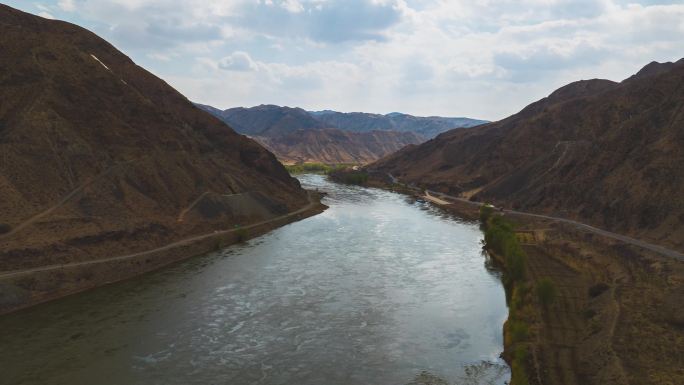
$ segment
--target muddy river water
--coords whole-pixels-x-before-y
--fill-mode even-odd
[[[502,326],[507,314],[504,291],[499,279],[481,249],[482,234],[476,224],[461,221],[404,196],[381,190],[339,185],[316,175],[300,176],[303,186],[329,192],[324,201],[330,208],[320,215],[289,225],[243,244],[201,257],[197,257],[147,275],[0,317],[0,384],[133,384],[137,385],[198,384],[389,385],[414,384],[502,384],[509,378],[508,367],[498,358],[502,350]]]

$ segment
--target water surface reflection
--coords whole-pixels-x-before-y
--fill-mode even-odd
[[[502,349],[502,325],[507,313],[503,289],[497,277],[487,270],[480,246],[481,234],[477,225],[458,221],[428,206],[390,192],[334,184],[317,175],[302,176],[303,185],[326,191],[329,210],[320,215],[287,226],[242,245],[188,261],[151,274],[0,318],[2,383],[15,384],[293,384],[301,385],[374,384],[501,384],[509,375],[498,356]]]

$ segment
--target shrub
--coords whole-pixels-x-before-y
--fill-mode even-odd
[[[339,164],[333,165],[321,163],[298,163],[300,164],[288,165],[283,165],[290,174],[308,173],[329,174],[332,172],[343,170],[355,165]]]
[[[589,319],[593,318],[598,313],[594,310],[588,308],[584,310],[582,314],[583,314],[584,318]]]
[[[514,225],[503,217],[498,215],[494,215],[489,218],[485,235],[485,242],[488,248],[505,258],[506,280],[509,284],[513,282],[523,280],[525,276],[526,256],[515,234]]]
[[[610,288],[609,287],[606,283],[599,283],[590,287],[588,291],[589,296],[593,298],[598,296]]]
[[[511,324],[510,331],[511,339],[513,343],[524,341],[528,337],[529,333],[529,329],[527,324],[522,321],[513,321]]]
[[[368,174],[364,172],[359,171],[357,172],[351,172],[344,175],[344,182],[349,184],[362,185],[366,183],[368,179]]]
[[[527,347],[523,345],[518,345],[515,349],[513,356],[511,379],[511,385],[528,385],[529,381],[526,372],[526,362],[528,354]]]
[[[480,221],[485,224],[486,224],[494,212],[494,208],[492,205],[486,204],[480,207],[479,213]]]
[[[526,255],[518,246],[506,255],[506,268],[510,279],[515,282],[522,281],[525,277]]]
[[[537,284],[537,294],[540,302],[544,307],[548,307],[550,305],[554,302],[557,295],[557,291],[555,286],[553,282],[550,278],[542,278]]]
[[[514,314],[525,306],[525,300],[529,291],[529,286],[525,282],[521,282],[513,287],[513,292],[511,296],[510,309],[510,313]]]
[[[246,241],[248,238],[248,230],[238,225],[236,228],[235,233],[236,231],[237,242],[241,243]]]
[[[300,164],[290,165],[285,165],[285,167],[290,174],[307,173],[328,173],[332,168],[331,166],[321,163],[304,163]]]

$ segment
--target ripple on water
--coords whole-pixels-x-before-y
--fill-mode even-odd
[[[502,349],[502,325],[507,313],[503,290],[495,272],[487,267],[479,245],[482,235],[476,225],[458,221],[430,206],[387,191],[334,184],[319,176],[301,176],[303,185],[328,192],[324,202],[331,207],[320,215],[281,228],[263,237],[154,273],[0,318],[0,329],[5,331],[0,361],[7,364],[4,377],[14,384],[313,384],[502,384],[508,377],[507,367],[497,358]]]

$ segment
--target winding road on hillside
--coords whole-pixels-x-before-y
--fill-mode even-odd
[[[651,251],[667,257],[679,260],[684,262],[684,254],[664,247],[629,237],[624,235],[611,232],[580,222],[564,218],[513,210],[503,209],[503,213],[535,218],[544,219],[569,224],[584,230],[613,239]],[[476,206],[481,206],[482,202],[475,202],[467,199],[454,196],[431,190],[427,189],[424,190],[426,197],[436,196],[442,199],[448,199],[453,201],[457,201]],[[399,179],[390,174],[387,174],[394,183],[400,183]],[[408,184],[406,185],[415,191],[421,191],[416,185]]]
[[[117,164],[108,168],[100,174],[88,179],[83,183],[71,191],[56,203],[55,204],[28,218],[17,225],[10,231],[4,234],[0,234],[0,239],[8,238],[13,235],[34,223],[41,218],[51,213],[65,204],[85,189],[107,176],[115,169],[118,167],[132,163],[132,160]]]
[[[306,206],[290,213],[242,227],[228,230],[221,230],[184,239],[156,248],[126,255],[66,264],[58,264],[38,267],[29,269],[4,272],[0,272],[0,280],[6,279],[38,272],[68,268],[130,259],[158,252],[172,249],[176,247],[187,245],[202,240],[235,232],[239,230],[246,230],[270,223],[300,214],[312,209],[319,203],[312,199],[310,193],[308,197],[309,202]]]

